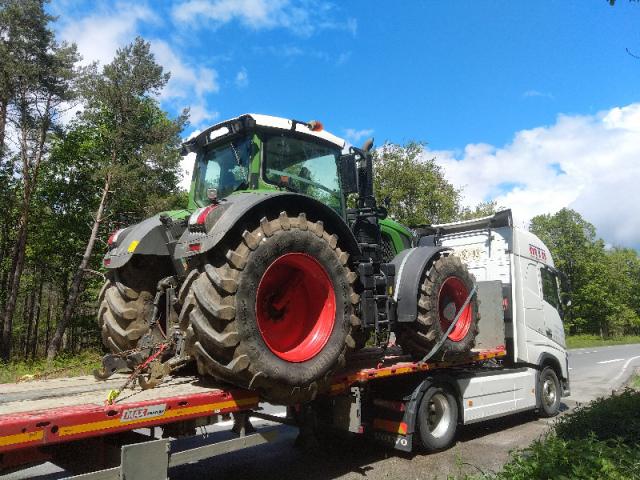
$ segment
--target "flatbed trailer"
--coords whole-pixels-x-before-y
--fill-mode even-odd
[[[122,386],[128,375],[120,374],[102,382],[86,377],[31,381],[0,386],[0,471],[14,470],[49,460],[69,470],[84,472],[82,478],[122,478],[128,468],[127,478],[166,478],[166,470],[170,467],[275,440],[277,432],[273,430],[255,432],[248,420],[253,417],[293,424],[300,428],[302,438],[313,434],[318,425],[372,436],[401,450],[411,450],[413,425],[408,425],[404,413],[412,410],[402,406],[402,398],[390,399],[379,387],[387,381],[401,382],[409,386],[399,389],[395,384],[393,391],[398,392],[423,384],[427,378],[475,367],[489,361],[498,361],[507,355],[504,346],[475,352],[463,358],[423,363],[409,361],[394,349],[364,349],[352,362],[353,367],[335,376],[328,390],[319,394],[315,402],[291,410],[289,418],[279,418],[259,412],[259,395],[251,391],[229,388],[198,377],[173,377],[152,390],[125,389],[114,403],[107,402],[109,392]],[[232,430],[238,438],[184,452],[174,447],[170,438],[156,438],[161,428],[164,437],[179,438],[193,436],[197,428],[230,419],[234,419]],[[135,470],[140,455],[161,457],[159,461],[143,463],[157,465],[164,476],[153,469],[142,472]],[[385,418],[372,410],[374,405],[400,412],[400,417],[392,412]],[[77,460],[79,450],[83,452],[81,466]]]

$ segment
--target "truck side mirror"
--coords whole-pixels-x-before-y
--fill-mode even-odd
[[[344,194],[356,193],[358,192],[357,177],[355,156],[352,154],[348,154],[339,156],[338,167],[341,184]]]

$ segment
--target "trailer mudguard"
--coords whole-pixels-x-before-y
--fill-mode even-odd
[[[425,246],[404,250],[391,261],[396,267],[396,282],[394,292],[394,299],[397,305],[397,322],[412,322],[416,320],[417,316],[417,304],[421,279],[424,272],[427,267],[441,252],[450,250],[450,248],[439,246],[430,247]]]
[[[425,393],[429,387],[435,384],[446,384],[454,391],[458,402],[458,406],[462,413],[462,406],[460,402],[461,395],[457,388],[457,384],[454,378],[445,374],[441,374],[436,377],[430,376],[426,378],[416,386],[410,396],[404,398],[405,408],[403,420],[407,427],[405,437],[408,443],[404,444],[397,444],[394,448],[404,451],[411,452],[413,448],[413,436],[416,432],[416,424],[419,407]]]
[[[185,260],[212,250],[228,235],[234,232],[241,235],[245,229],[250,231],[258,226],[261,218],[274,219],[280,212],[285,211],[292,216],[304,212],[310,221],[322,220],[327,231],[338,236],[340,247],[352,256],[359,256],[359,245],[344,219],[330,207],[310,197],[292,192],[257,191],[255,192],[244,192],[232,195],[224,199],[208,214],[202,231],[186,230],[179,239],[174,252],[175,260]]]
[[[116,269],[125,265],[134,254],[165,256],[169,256],[170,254],[167,244],[166,227],[159,221],[160,215],[156,215],[135,225],[128,227],[118,235],[116,246],[108,251],[104,258],[103,263],[107,269]]]

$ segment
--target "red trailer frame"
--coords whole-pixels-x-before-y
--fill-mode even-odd
[[[152,400],[136,401],[99,405],[95,403],[16,413],[0,414],[0,470],[48,458],[45,447],[83,439],[92,438],[149,427],[160,426],[217,415],[250,411],[258,408],[259,396],[254,392],[238,389],[227,390],[215,388],[205,392],[159,397]],[[349,391],[350,387],[377,379],[468,365],[507,355],[503,345],[494,349],[479,351],[464,359],[449,361],[422,363],[398,361],[401,357],[387,357],[381,356],[371,359],[375,366],[342,372],[335,377],[327,394],[338,395]]]

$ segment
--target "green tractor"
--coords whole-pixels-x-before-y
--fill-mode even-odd
[[[256,390],[267,400],[287,404],[309,401],[325,386],[335,371],[347,365],[349,353],[363,347],[372,335],[378,344],[387,342],[392,331],[404,350],[419,360],[434,350],[464,352],[473,346],[477,329],[478,305],[473,295],[474,281],[464,265],[446,247],[416,247],[412,232],[387,217],[386,209],[377,205],[373,192],[372,141],[344,153],[345,141],[325,131],[319,122],[305,122],[249,113],[212,126],[183,145],[183,154],[196,153],[188,210],[165,212],[112,234],[104,261],[109,277],[100,294],[99,319],[104,344],[113,353],[104,359],[103,378],[125,366],[133,369],[147,359],[141,385],[152,386],[166,373],[194,360],[201,375],[209,375],[233,385]],[[355,208],[348,208],[348,196],[355,194]]]

